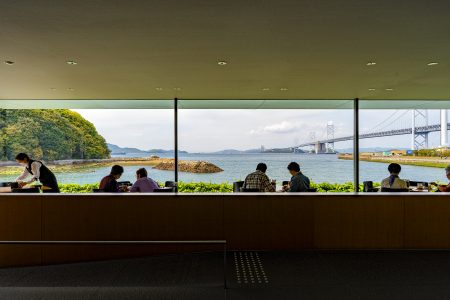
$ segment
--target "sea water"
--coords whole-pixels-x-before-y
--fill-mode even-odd
[[[270,179],[276,179],[278,184],[285,180],[290,180],[290,175],[286,167],[291,161],[299,162],[303,173],[315,182],[345,183],[353,181],[353,160],[339,160],[337,155],[331,154],[316,155],[312,154],[294,154],[290,153],[282,154],[271,153],[263,154],[257,153],[255,154],[180,154],[179,160],[202,160],[215,164],[224,170],[223,172],[206,174],[179,172],[179,181],[186,182],[194,182],[229,183],[244,179],[246,175],[254,171],[258,163],[263,162],[268,166],[267,174]],[[59,183],[73,183],[82,184],[99,182],[103,176],[108,175],[111,167],[98,167],[87,170],[59,173],[55,174]],[[444,169],[437,168],[403,165],[400,177],[406,179],[418,181],[436,181],[447,182]],[[389,175],[387,169],[388,163],[365,162],[360,161],[360,182],[368,180],[378,182]],[[148,171],[150,177],[158,181],[174,180],[174,171],[155,170],[150,166],[124,166],[125,171],[120,180],[135,182],[135,172],[138,168],[145,167]],[[11,181],[18,176],[2,175],[0,181]],[[120,157],[142,157],[142,154],[127,154]],[[163,157],[170,157],[169,155],[157,155]]]

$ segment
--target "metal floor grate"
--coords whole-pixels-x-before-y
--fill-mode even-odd
[[[269,280],[263,266],[262,262],[257,252],[234,252],[235,277],[238,284],[252,285],[263,284],[268,284]]]

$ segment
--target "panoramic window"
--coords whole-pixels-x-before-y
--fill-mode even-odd
[[[365,182],[365,191],[378,191],[382,189],[386,192],[399,190],[418,192],[436,191],[449,184],[445,169],[450,163],[450,149],[448,143],[448,101],[360,101],[360,183]]]
[[[274,191],[281,192],[289,189],[288,184],[293,176],[288,169],[288,165],[292,162],[299,164],[301,173],[310,180],[308,191],[327,192],[353,192],[353,163],[344,153],[353,154],[353,101],[319,100],[301,100],[179,100],[179,176],[180,185],[185,191],[202,192],[262,191]],[[261,163],[266,164],[268,181],[261,174],[247,175],[257,172],[257,166]],[[300,191],[304,191],[304,178],[300,178]],[[256,185],[252,182],[243,187],[245,179],[249,181],[259,181]],[[267,185],[267,181],[276,186],[273,190]]]
[[[50,192],[55,179],[61,193],[78,193],[101,192],[100,181],[111,173],[112,166],[117,165],[122,167],[116,175],[117,186],[111,187],[120,191],[128,191],[137,180],[137,170],[145,168],[148,177],[161,187],[165,186],[166,181],[174,181],[174,146],[173,101],[116,101],[3,101],[0,110],[1,151],[0,180],[5,189],[9,184],[14,192],[27,192],[39,186],[43,192]],[[29,160],[39,162],[40,178],[33,178],[35,171],[32,165],[19,160],[23,165],[17,163],[16,158],[19,153],[27,154]]]

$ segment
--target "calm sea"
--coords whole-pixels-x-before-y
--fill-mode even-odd
[[[201,154],[182,154],[179,159],[190,160],[204,160],[215,164],[225,171],[212,174],[198,174],[179,172],[179,181],[188,182],[208,182],[215,183],[232,182],[244,179],[247,174],[255,170],[257,164],[262,161],[268,165],[267,175],[272,179],[276,179],[279,185],[284,180],[289,180],[290,176],[286,168],[289,162],[294,161],[298,162],[301,166],[303,173],[309,177],[315,182],[324,182],[341,183],[353,181],[353,161],[339,160],[336,155],[292,154],[245,154],[223,155]],[[401,178],[420,181],[438,181],[447,182],[444,170],[437,168],[410,166],[402,166]],[[76,183],[81,184],[98,182],[101,178],[109,173],[110,167],[93,168],[93,169],[80,173],[56,173],[59,183]],[[382,163],[360,162],[360,181],[370,180],[379,181],[388,176],[387,164]],[[147,166],[125,166],[125,172],[120,180],[135,181],[135,171],[141,167],[145,167],[149,172],[149,176],[158,181],[174,180],[173,171],[164,171],[153,169]],[[0,176],[0,181],[12,181],[16,176]],[[127,157],[138,157],[138,154],[128,154]]]

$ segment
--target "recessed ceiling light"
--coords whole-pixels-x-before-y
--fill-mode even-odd
[[[280,91],[287,91],[289,89],[287,88],[280,88]]]
[[[156,90],[158,91],[162,91],[164,89],[160,87],[157,87]]]
[[[50,88],[51,91],[56,91],[56,88]]]
[[[393,91],[395,89],[391,88],[387,88],[384,90],[389,91]]]
[[[269,88],[262,88],[262,91],[269,91],[271,89]]]
[[[368,62],[367,61],[366,66],[373,66],[377,64],[376,62]]]
[[[67,88],[68,91],[74,91],[76,89],[72,88]]]
[[[223,66],[227,65],[227,62],[225,61],[218,61],[218,65]]]
[[[7,60],[3,62],[7,65],[13,65],[15,62]]]
[[[70,60],[66,62],[68,65],[77,65],[77,62],[72,60]]]
[[[376,89],[374,88],[370,88],[367,90],[372,91],[376,91]]]
[[[182,89],[177,87],[173,89],[176,91],[180,91]]]
[[[426,65],[428,66],[434,66],[440,64],[437,62],[431,62]]]

